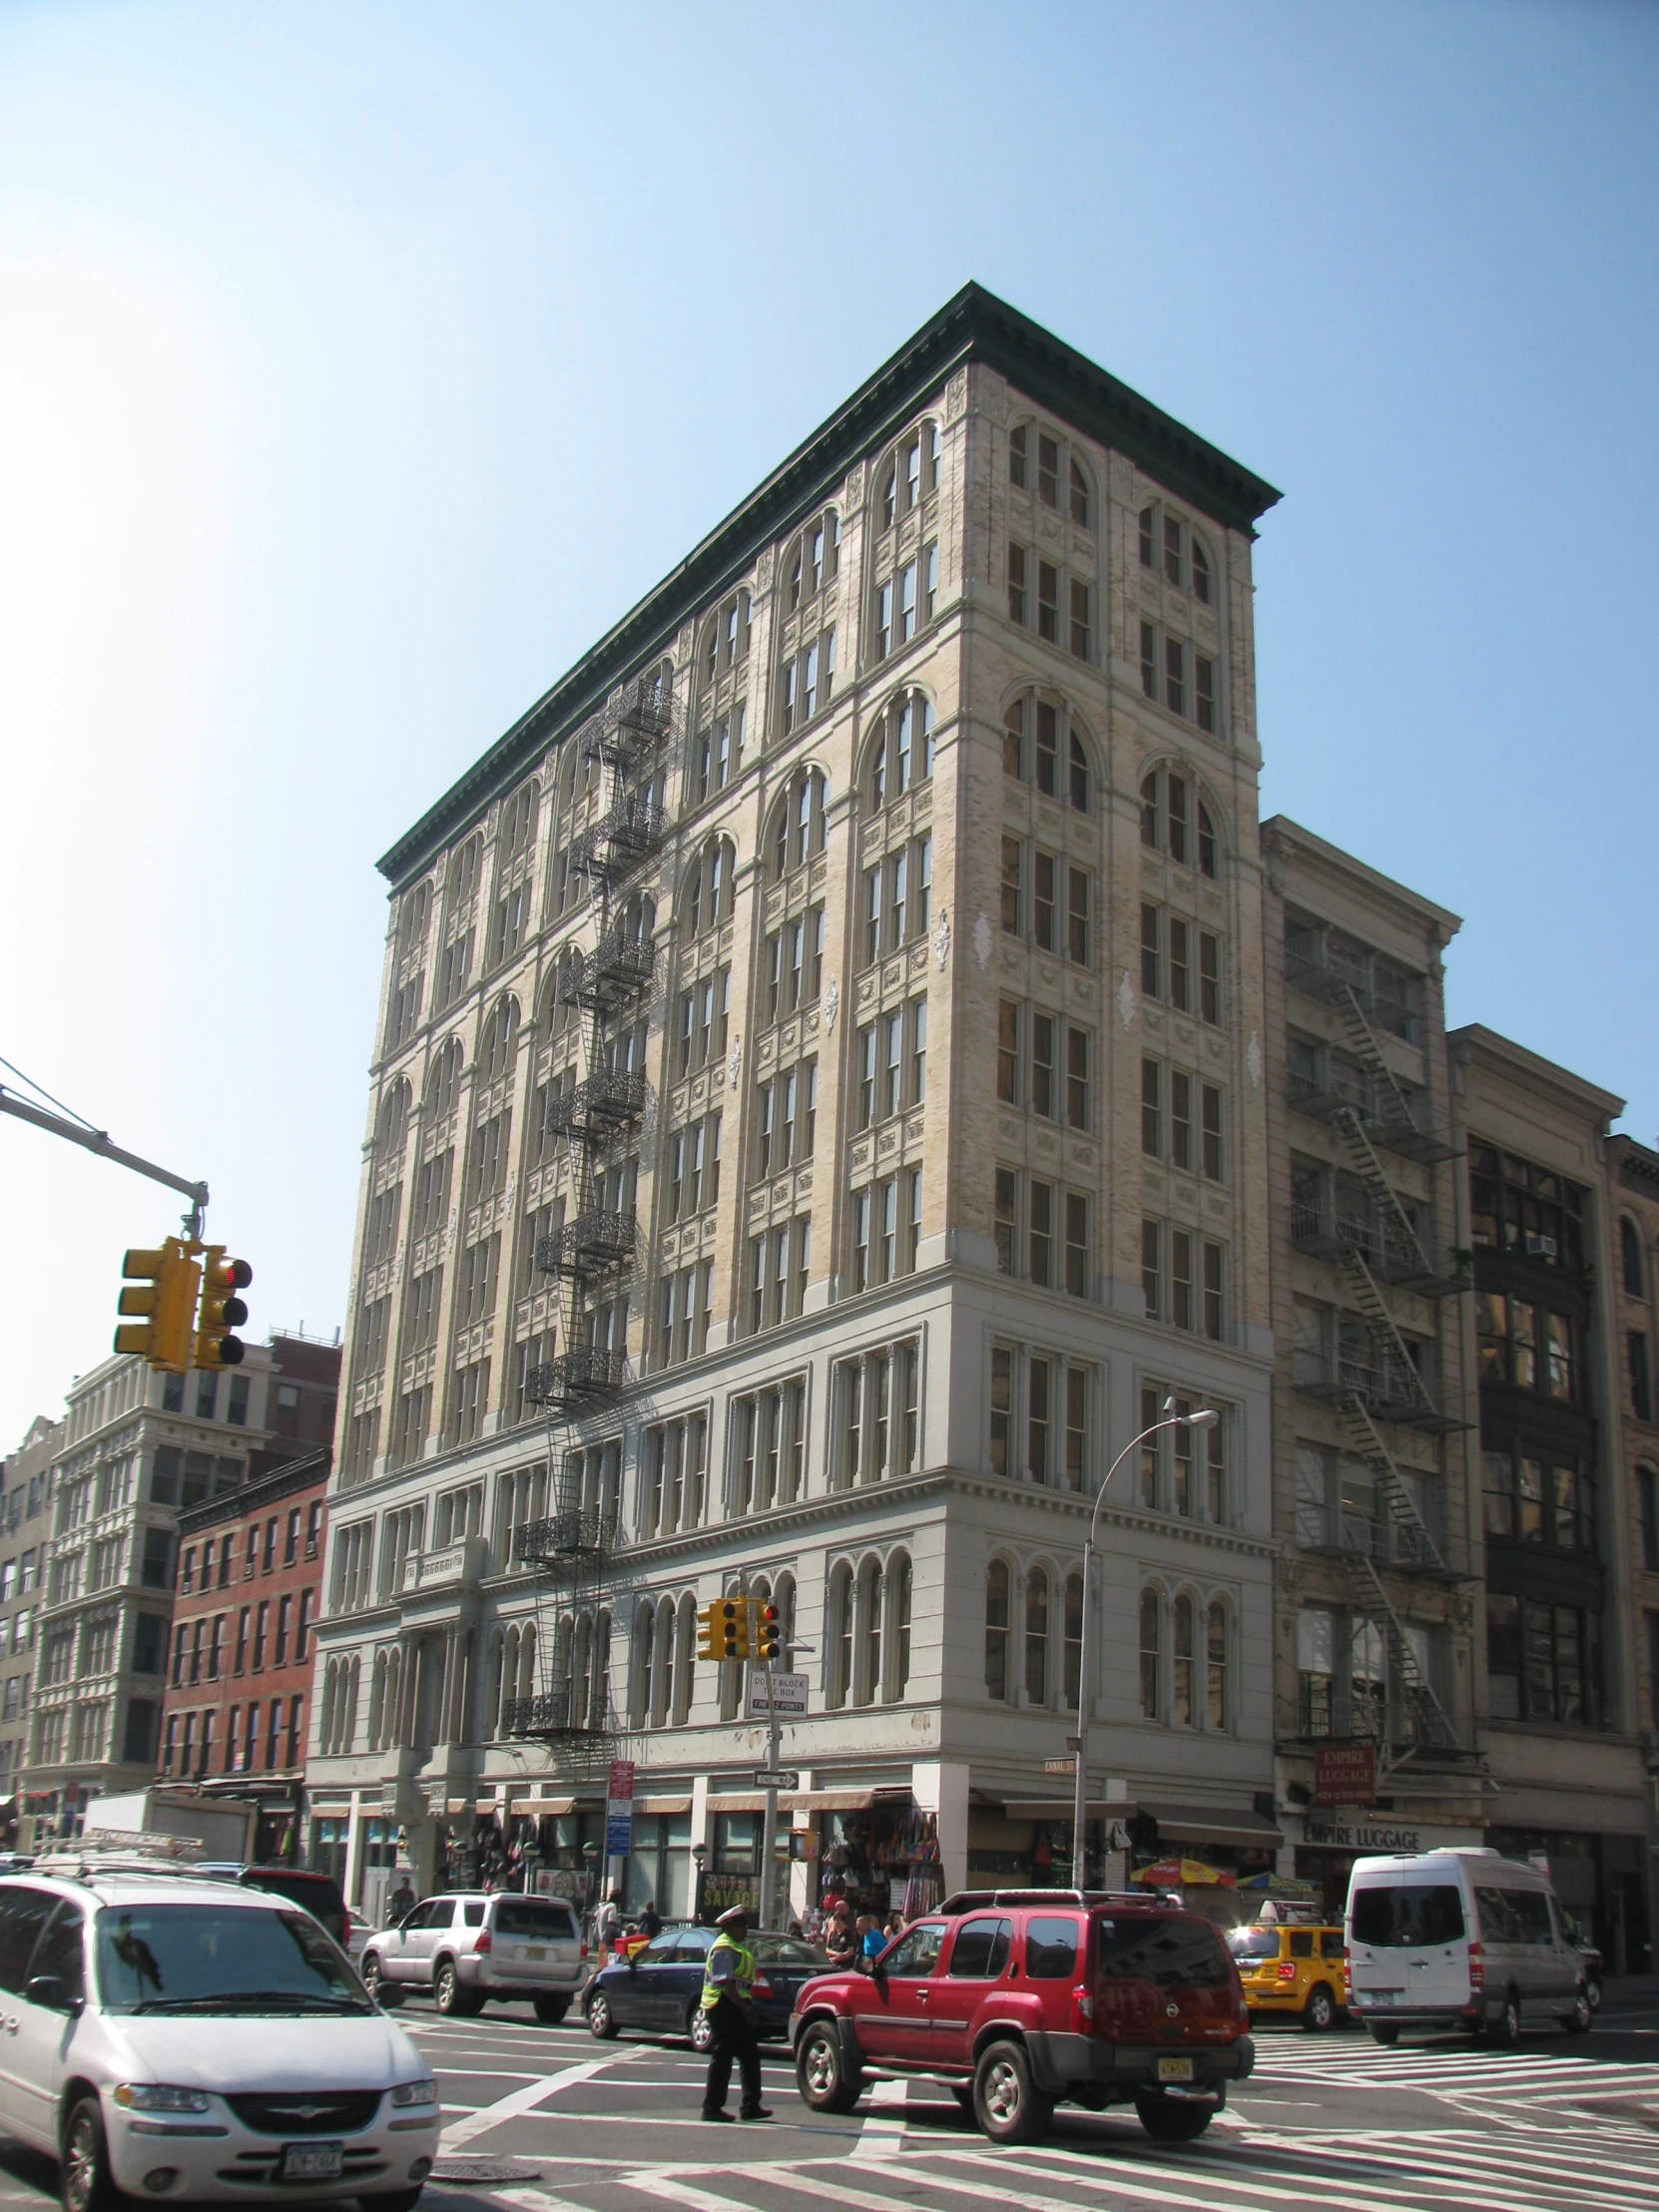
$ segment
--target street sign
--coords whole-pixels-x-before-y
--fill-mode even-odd
[[[754,1775],[754,1787],[761,1789],[773,1789],[783,1793],[793,1793],[800,1789],[800,1772],[793,1770],[779,1770],[771,1773],[758,1769]]]
[[[632,1761],[616,1760],[611,1763],[608,1786],[605,1849],[607,1859],[626,1857],[631,1851],[632,1811],[635,1767]]]
[[[1324,1743],[1315,1746],[1313,1803],[1320,1807],[1370,1807],[1376,1802],[1377,1758],[1375,1745],[1368,1741]]]
[[[766,1670],[752,1666],[747,1676],[747,1717],[767,1717],[773,1710],[780,1716],[807,1716],[810,1678],[807,1674],[773,1673],[770,1678],[772,1701],[769,1705],[769,1679]]]
[[[1043,1770],[1046,1775],[1070,1775],[1076,1772],[1076,1757],[1055,1758],[1051,1757],[1043,1760]]]

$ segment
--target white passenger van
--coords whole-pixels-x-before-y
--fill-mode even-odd
[[[1566,1933],[1548,1879],[1536,1869],[1484,1849],[1446,1849],[1423,1854],[1360,1857],[1353,1868],[1346,1915],[1352,2009],[1380,2043],[1394,2043],[1403,2026],[1481,2030],[1495,2043],[1513,2043],[1522,2025],[1546,2018],[1583,2033],[1592,2020],[1582,1959]]]

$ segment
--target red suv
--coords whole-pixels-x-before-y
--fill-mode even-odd
[[[961,1893],[904,1931],[865,1971],[819,1976],[802,1987],[790,2025],[800,2092],[813,2108],[845,2112],[855,2104],[869,2073],[927,2075],[944,2081],[992,2140],[1017,2143],[1038,2137],[1063,2098],[1095,2110],[1132,2101],[1147,2132],[1164,2141],[1194,2140],[1225,2102],[1227,2083],[1250,2075],[1255,2057],[1239,1973],[1213,1924],[1172,1904],[1138,1895],[1042,1890]]]

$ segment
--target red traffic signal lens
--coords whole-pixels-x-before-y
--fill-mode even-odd
[[[253,1273],[251,1266],[245,1261],[239,1259],[226,1262],[222,1272],[229,1286],[238,1290],[248,1287],[252,1283]],[[245,1312],[239,1319],[246,1320]]]

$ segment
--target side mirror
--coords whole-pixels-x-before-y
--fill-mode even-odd
[[[66,2013],[72,2018],[79,2017],[84,2008],[84,1998],[70,1997],[61,1978],[56,1975],[48,1974],[32,1977],[25,1987],[24,1994],[27,2000],[43,2008]]]

